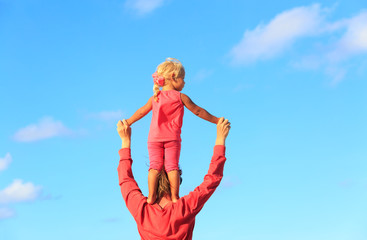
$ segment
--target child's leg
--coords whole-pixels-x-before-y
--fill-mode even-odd
[[[156,200],[156,195],[158,180],[157,176],[158,176],[159,171],[155,169],[150,169],[148,175],[148,182],[149,194],[147,200],[148,203],[150,204],[154,204]]]
[[[148,142],[148,148],[150,164],[148,176],[148,186],[149,192],[148,196],[147,201],[149,204],[153,204],[156,200],[156,196],[157,186],[158,181],[157,176],[160,170],[162,169],[163,165],[163,160],[164,154],[163,143],[161,142]]]
[[[172,202],[177,202],[179,198],[179,194],[180,178],[180,174],[178,170],[171,170],[171,171],[167,173],[170,184],[171,196]]]
[[[178,163],[179,161],[181,146],[181,142],[179,141],[169,141],[164,144],[165,152],[165,169],[167,173],[170,184],[172,201],[175,202],[179,199],[180,175]]]

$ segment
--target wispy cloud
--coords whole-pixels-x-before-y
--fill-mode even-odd
[[[116,110],[118,111],[103,111],[96,113],[92,113],[87,115],[88,118],[91,118],[104,121],[116,121],[122,118],[124,114],[121,110]]]
[[[280,13],[266,25],[262,24],[258,25],[254,30],[246,30],[242,40],[232,49],[230,54],[235,64],[244,64],[263,59],[268,59],[279,55],[288,48],[298,39],[302,37],[314,35],[321,30],[321,24],[324,20],[321,9],[319,4],[315,4],[307,7],[299,7]]]
[[[353,56],[363,53],[367,53],[367,11],[365,10],[359,14],[349,19],[341,20],[338,25],[345,28],[346,30],[342,36],[335,44],[331,51],[328,55],[329,61],[341,61]]]
[[[166,0],[127,0],[125,3],[125,7],[129,9],[131,9],[136,12],[136,14],[140,16],[145,15],[149,13],[162,6],[165,1]]]
[[[345,67],[339,66],[328,66],[327,68],[326,66],[325,72],[329,77],[330,75],[331,80],[330,84],[331,86],[335,86],[342,81],[345,77],[347,73],[347,69]]]
[[[10,154],[11,153],[6,153],[6,154],[4,158],[0,158],[0,171],[2,171],[8,168],[9,164],[12,162],[12,158]]]
[[[43,117],[39,122],[35,124],[31,124],[17,131],[13,136],[14,140],[21,142],[30,142],[55,137],[57,136],[68,135],[72,133],[72,131],[66,127],[64,125],[61,121],[54,120],[52,117]]]
[[[299,58],[291,61],[291,65],[299,69],[320,70],[332,79],[330,85],[335,85],[343,80],[350,70],[344,62],[350,59],[354,56],[367,53],[367,11],[365,10],[350,18],[340,19],[333,22],[326,21],[327,17],[333,12],[326,8],[321,8],[319,4],[315,4],[310,6],[299,7],[285,11],[277,15],[268,24],[259,24],[254,30],[246,30],[243,38],[238,44],[234,46],[230,52],[231,59],[234,64],[242,65],[268,59],[278,57],[291,47],[297,41],[307,38],[316,41],[308,41],[305,46],[309,49],[307,55],[302,54],[305,51],[295,51]]]
[[[337,40],[333,42],[325,44],[319,44],[319,48],[314,50],[310,55],[300,57],[300,58],[291,64],[297,68],[316,70],[322,70],[325,74],[331,78],[330,85],[335,86],[343,80],[349,72],[353,71],[353,67],[357,67],[347,63],[347,61],[361,54],[367,54],[367,11],[362,11],[362,12],[348,19],[344,19],[328,24],[329,28],[325,30],[330,34],[329,38],[336,38]],[[343,33],[338,37],[334,36],[341,31]]]
[[[32,201],[37,199],[40,195],[41,191],[41,187],[39,186],[35,186],[33,183],[29,182],[25,183],[20,179],[15,179],[11,185],[0,191],[0,203],[5,204],[9,203],[22,202]]]
[[[5,207],[1,207],[0,210],[0,220],[12,217],[16,214],[15,213],[12,209]]]
[[[0,190],[0,220],[6,219],[15,216],[15,211],[8,207],[9,204],[17,203],[22,202],[28,202],[33,201],[37,199],[41,199],[41,195],[42,187],[40,186],[36,186],[30,182],[24,182],[20,179],[15,179],[11,184],[2,190]],[[0,158],[0,167],[4,170],[6,169],[12,160],[10,153],[6,153],[5,158]]]

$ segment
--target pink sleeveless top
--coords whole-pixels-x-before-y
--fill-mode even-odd
[[[167,91],[161,91],[158,95],[158,101],[152,100],[152,111],[153,113],[148,138],[148,142],[159,142],[176,140],[181,141],[181,129],[183,121],[184,110],[184,106],[181,100],[180,92],[173,90],[169,90]]]

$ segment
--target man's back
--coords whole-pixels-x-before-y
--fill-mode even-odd
[[[205,175],[203,183],[199,185],[196,189],[180,199],[176,203],[168,202],[163,208],[157,203],[152,205],[148,204],[140,189],[134,179],[131,169],[132,160],[130,150],[126,148],[119,151],[120,157],[120,162],[118,168],[119,182],[122,195],[130,212],[136,221],[141,238],[145,240],[160,239],[191,240],[195,223],[195,218],[206,202],[216,189],[222,179],[225,160],[225,147],[222,145],[215,145],[214,152],[207,175]]]

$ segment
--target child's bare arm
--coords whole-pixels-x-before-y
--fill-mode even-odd
[[[135,122],[141,119],[142,118],[151,111],[152,107],[152,96],[145,105],[137,110],[128,120],[127,118],[127,122],[129,126],[133,124]]]
[[[181,99],[186,108],[187,108],[194,114],[199,117],[212,123],[217,124],[218,122],[218,118],[212,115],[204,109],[198,106],[186,95],[182,93],[181,94]]]

